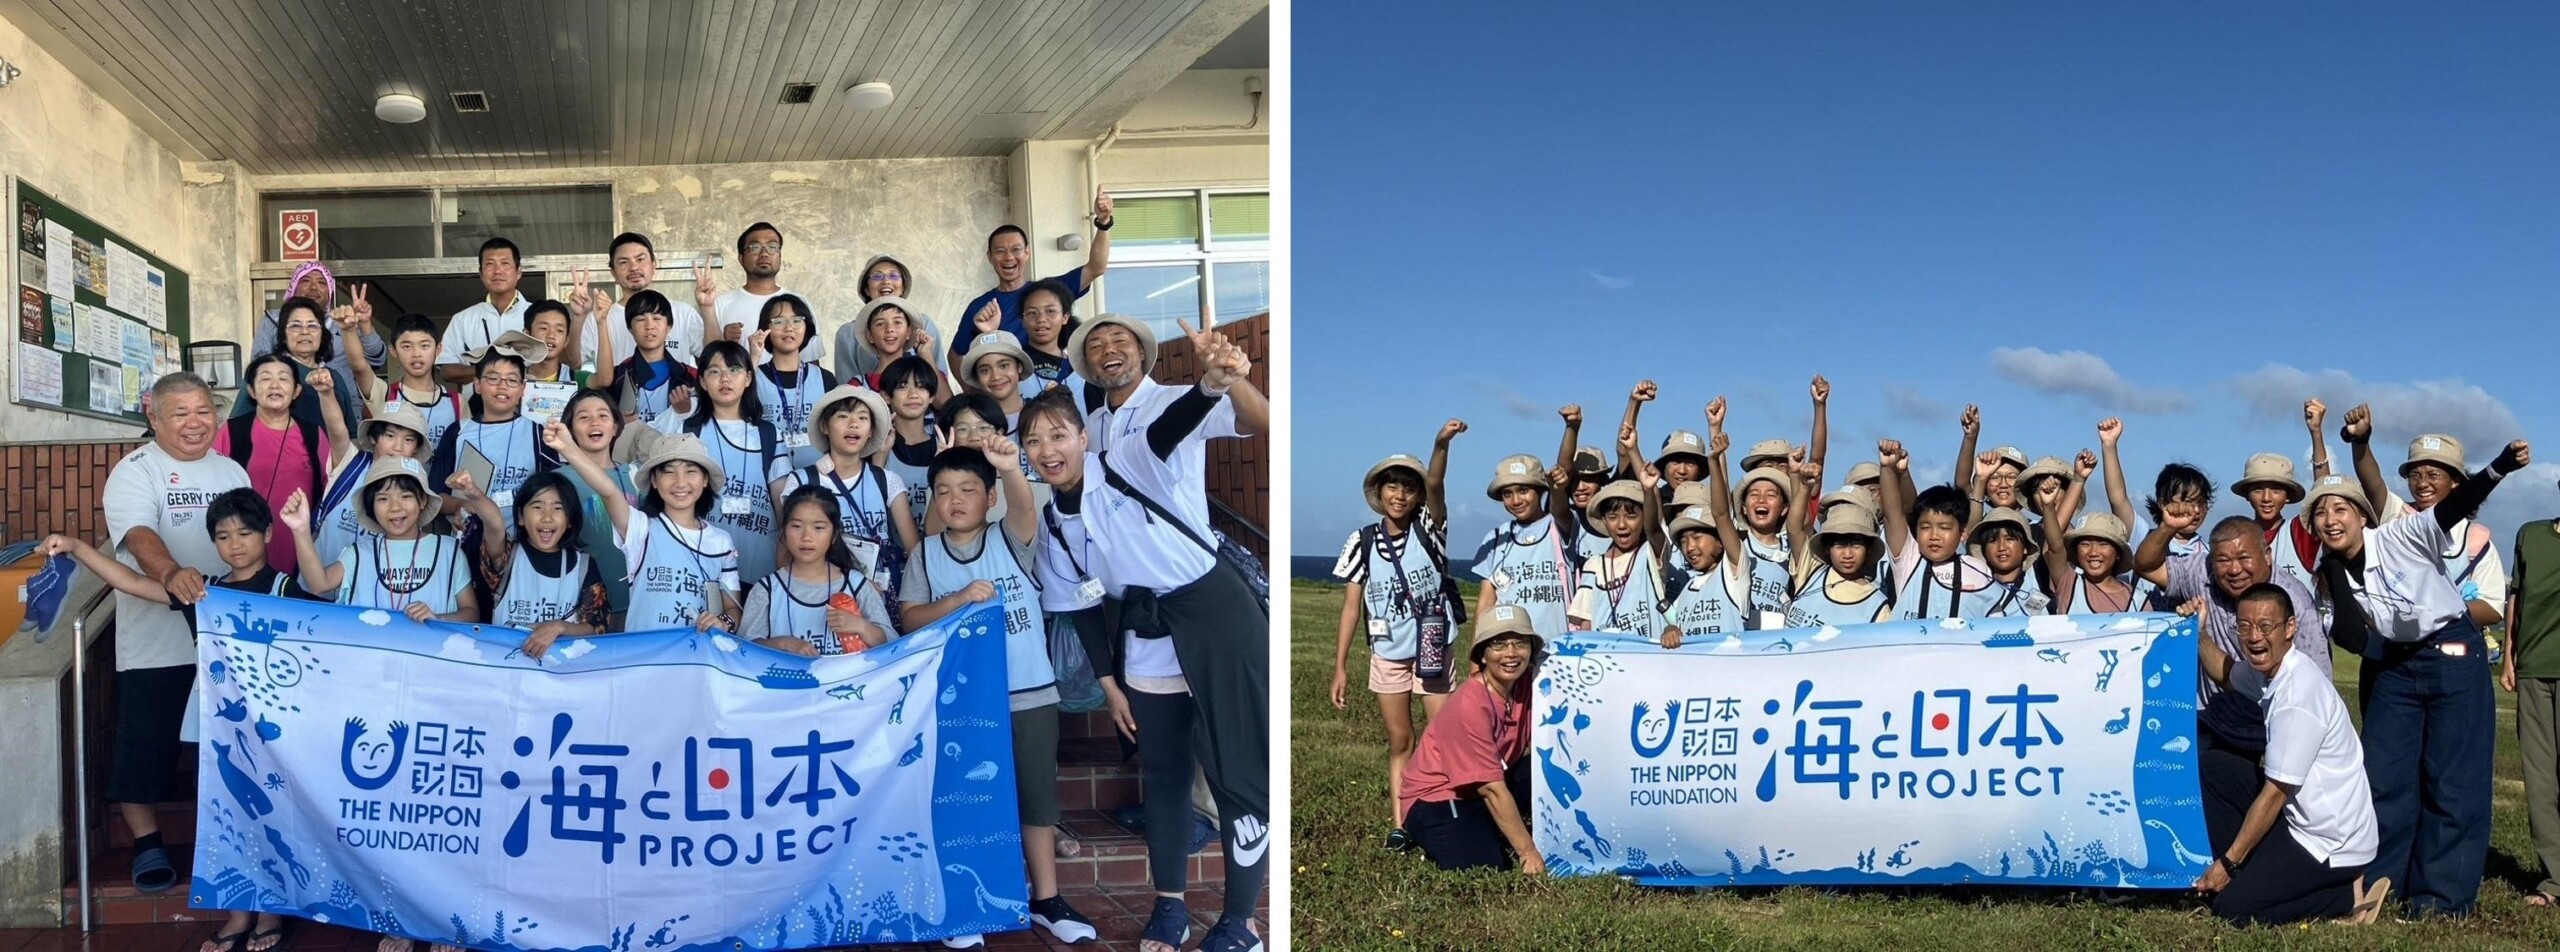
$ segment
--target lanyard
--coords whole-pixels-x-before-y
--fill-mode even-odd
[[[795,580],[788,567],[775,574],[776,588],[784,600],[792,605],[815,610],[819,616],[816,630],[818,634],[833,636],[833,632],[827,625],[825,614],[836,591],[851,592],[847,584],[851,576],[843,576],[844,581],[834,581],[839,575],[830,567],[830,581],[820,583],[821,587],[833,586],[834,590],[822,595],[817,603],[801,601],[791,587]],[[800,637],[807,638],[791,620],[796,610],[788,605],[783,608],[785,631]]]
[[[1619,606],[1630,585],[1641,548],[1628,552],[1626,567],[1614,583],[1608,580],[1609,565],[1613,553],[1605,551],[1600,556],[1600,565],[1595,574],[1602,589],[1609,593],[1609,618],[1612,630],[1623,630]]]
[[[1067,542],[1053,506],[1043,507],[1043,515],[1048,530],[1057,543],[1060,550],[1076,573],[1075,577],[1079,582],[1091,577]],[[1088,559],[1090,555],[1091,539],[1088,533],[1083,548]]]
[[[1569,565],[1559,538],[1561,527],[1551,516],[1547,517],[1548,529],[1544,539],[1549,543],[1549,548],[1553,553],[1560,577],[1565,566]],[[1526,547],[1532,543],[1522,543],[1519,533],[1525,525],[1515,521],[1510,530],[1511,541],[1514,546]]]
[[[514,448],[502,446],[503,457],[492,458],[493,469],[490,480],[494,484],[499,483],[516,459]],[[475,446],[483,445],[479,435],[494,426],[505,426],[513,423],[521,417],[495,424],[471,420],[469,425],[475,428],[470,434],[470,443]],[[530,449],[533,438],[531,428],[514,427],[522,432],[526,446]],[[501,488],[496,485],[480,487],[483,492],[496,492]]]
[[[856,529],[864,538],[876,541],[887,541],[886,525],[875,525],[866,511],[854,503],[855,499],[854,487],[859,486],[868,476],[870,467],[865,463],[857,472],[854,482],[849,485],[841,478],[841,474],[831,469],[824,474],[834,485],[836,493],[846,501],[847,515],[856,521]],[[880,519],[883,524],[887,521],[887,499],[884,483],[878,487],[882,506]]]
[[[1379,528],[1376,552],[1386,562],[1393,582],[1392,604],[1401,603],[1409,617],[1420,617],[1421,611],[1406,580],[1401,558],[1412,541],[1413,532],[1421,531],[1419,525],[1409,527],[1405,534],[1390,537],[1381,522]]]
[[[396,597],[393,609],[405,609],[411,595],[421,589],[438,573],[442,555],[441,545],[434,547],[427,573],[404,587],[391,583],[388,572],[388,563],[385,548],[387,540],[377,534],[373,540],[377,566],[375,572],[378,588]],[[427,536],[413,540],[406,570],[412,572],[416,570],[419,549],[427,545]]]
[[[743,446],[729,438],[728,430],[722,422],[738,422],[743,429],[745,421],[724,421],[714,418],[705,422],[703,429],[713,430],[721,443],[743,455],[739,459],[742,464],[750,464],[761,458],[764,449],[760,438],[754,441],[757,445]],[[752,494],[746,491],[752,484],[742,473],[743,466],[729,468],[722,491],[723,495],[737,495],[752,498]]]
[[[717,582],[717,575],[710,570],[703,559],[707,554],[696,548],[682,537],[677,527],[660,515],[652,517],[673,541],[689,554],[696,567],[698,576],[703,582]],[[706,596],[706,611],[711,607]]]

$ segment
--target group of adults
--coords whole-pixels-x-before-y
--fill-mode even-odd
[[[2098,424],[2101,451],[2033,459],[2013,446],[1976,453],[1981,414],[1966,407],[1953,484],[1916,488],[1908,451],[1890,438],[1825,491],[1828,381],[1814,378],[1811,440],[1763,439],[1744,455],[1734,489],[1721,397],[1707,405],[1705,433],[1674,429],[1649,459],[1638,450],[1637,417],[1656,392],[1650,380],[1635,387],[1617,434],[1617,460],[1579,444],[1580,407],[1564,407],[1565,434],[1553,464],[1523,453],[1496,462],[1486,492],[1509,516],[1482,540],[1472,566],[1483,583],[1467,674],[1452,655],[1465,611],[1450,580],[1443,475],[1462,420],[1443,425],[1429,460],[1392,455],[1367,472],[1362,490],[1379,520],[1353,534],[1335,571],[1347,584],[1334,677],[1334,702],[1344,706],[1350,643],[1366,628],[1370,679],[1389,726],[1389,847],[1416,847],[1441,867],[1545,867],[1526,825],[1529,685],[1544,644],[1570,629],[1631,632],[1678,651],[1684,634],[2051,613],[2180,612],[2200,620],[2197,763],[2213,857],[2195,886],[2232,923],[2281,923],[2323,918],[2371,921],[2396,900],[2411,917],[2472,913],[2488,855],[2498,687],[2517,692],[2530,821],[2545,876],[2525,902],[2546,908],[2560,896],[2560,519],[2538,520],[2512,532],[2512,565],[2475,514],[2494,489],[2532,460],[2527,442],[2514,440],[2478,467],[2455,436],[2423,433],[2409,443],[2396,493],[2372,445],[2375,414],[2359,405],[2335,433],[2352,452],[2351,470],[2331,473],[2324,403],[2306,400],[2310,479],[2283,453],[2251,455],[2231,488],[2243,512],[2213,520],[2214,481],[2192,464],[2163,466],[2138,513],[2118,456],[2121,421]],[[2343,697],[2331,680],[2333,645],[2359,661],[2355,696]],[[2102,467],[2107,510],[2081,512]],[[1417,740],[1410,726],[1417,695],[1431,720]],[[2500,625],[2508,634],[2501,654],[2483,632]]]
[[[721,292],[708,268],[694,270],[691,295],[662,294],[652,239],[630,232],[605,242],[613,281],[597,289],[580,273],[567,300],[533,300],[519,287],[525,262],[511,241],[491,238],[478,252],[485,299],[441,322],[423,314],[378,321],[367,287],[341,288],[323,265],[298,268],[287,300],[257,321],[253,358],[231,409],[194,373],[167,374],[149,387],[149,441],[116,464],[103,491],[107,540],[50,539],[116,587],[116,720],[109,798],[136,836],[135,887],[157,893],[178,883],[153,805],[167,800],[197,710],[193,607],[210,586],[379,607],[420,620],[522,627],[525,653],[538,658],[558,640],[673,627],[719,628],[771,649],[814,657],[859,652],[978,602],[1002,602],[1030,920],[1063,942],[1094,941],[1095,927],[1059,894],[1057,760],[1060,687],[1089,668],[1113,721],[1141,755],[1154,907],[1144,937],[1150,952],[1179,952],[1193,936],[1186,892],[1195,775],[1205,782],[1225,845],[1225,906],[1198,949],[1259,949],[1254,922],[1268,851],[1267,612],[1209,524],[1205,442],[1267,431],[1270,412],[1243,350],[1203,321],[1184,330],[1204,372],[1188,385],[1153,380],[1159,344],[1147,322],[1109,313],[1080,318],[1075,307],[1108,268],[1112,201],[1097,195],[1089,260],[1049,279],[1031,280],[1025,232],[1007,224],[986,237],[995,285],[974,298],[954,335],[916,306],[917,274],[895,254],[874,255],[855,275],[800,274],[795,283],[856,281],[864,306],[828,340],[807,300],[783,287],[784,231],[757,221],[735,239],[745,286]],[[238,909],[201,952],[268,952],[287,939],[288,918]],[[385,935],[383,952],[406,952],[413,940]]]

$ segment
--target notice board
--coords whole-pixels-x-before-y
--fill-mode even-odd
[[[13,180],[9,206],[15,210],[11,287],[16,308],[16,331],[11,337],[11,399],[18,404],[142,425],[141,397],[159,376],[183,369],[183,356],[189,341],[188,274],[23,181]]]

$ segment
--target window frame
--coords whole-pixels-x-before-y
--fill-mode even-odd
[[[1266,186],[1218,186],[1214,187],[1106,189],[1114,201],[1149,198],[1194,198],[1198,240],[1190,246],[1147,245],[1113,249],[1111,265],[1132,267],[1189,264],[1196,275],[1198,300],[1213,314],[1217,305],[1216,264],[1237,263],[1271,263],[1273,244],[1271,238],[1219,241],[1213,230],[1212,196],[1226,195],[1272,195],[1272,188]],[[1106,274],[1102,289],[1102,310],[1111,309],[1110,283]]]

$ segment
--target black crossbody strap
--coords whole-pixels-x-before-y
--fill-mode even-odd
[[[1200,535],[1182,519],[1137,489],[1111,468],[1107,452],[1099,455],[1106,483],[1113,489],[1134,500],[1154,515],[1172,523],[1183,535],[1214,557],[1218,555],[1218,547]]]

